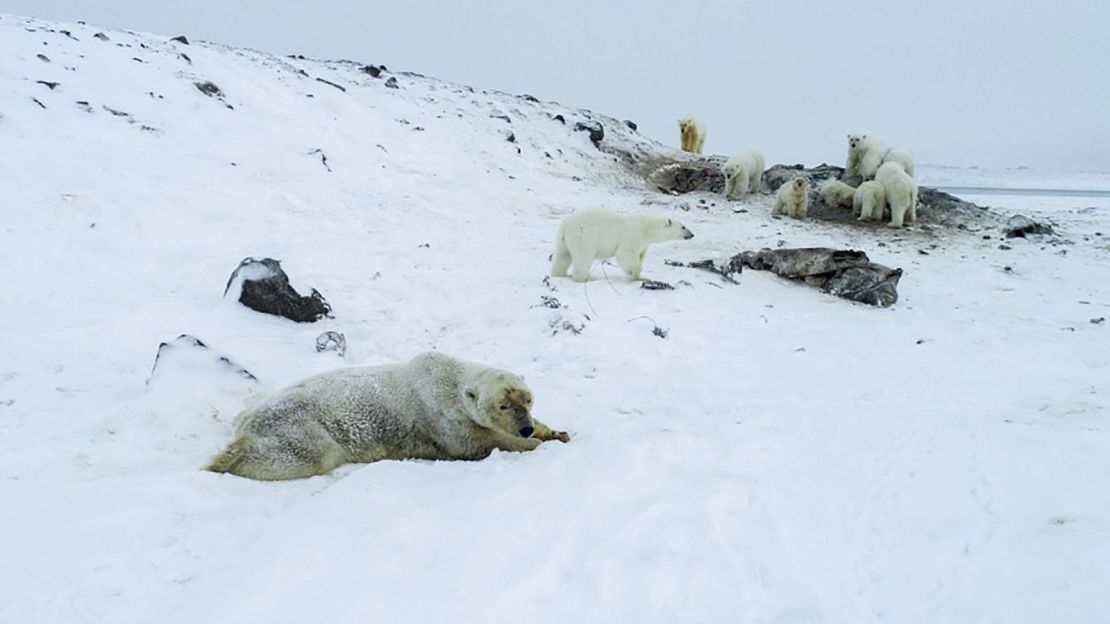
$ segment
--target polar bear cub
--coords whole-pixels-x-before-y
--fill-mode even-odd
[[[901,228],[905,217],[911,222],[916,221],[916,207],[918,196],[918,188],[915,182],[904,170],[901,164],[894,162],[889,162],[880,166],[876,175],[876,179],[883,187],[886,200],[891,209],[891,221],[888,226],[894,228]]]
[[[578,282],[588,281],[592,261],[596,259],[607,259],[615,256],[618,263],[630,280],[639,280],[646,249],[650,244],[670,240],[691,239],[695,235],[681,223],[668,217],[646,215],[620,214],[603,209],[586,209],[577,212],[563,220],[558,230],[550,275],[557,277],[566,277],[568,267],[573,266],[573,279]]]
[[[772,214],[777,215],[785,214],[792,218],[801,219],[806,216],[808,208],[808,197],[809,185],[806,177],[800,176],[788,182],[782,184],[776,193]]]
[[[912,152],[906,148],[895,147],[886,152],[883,158],[883,163],[890,162],[896,162],[902,165],[904,171],[911,177],[914,175],[914,160]]]
[[[873,220],[882,220],[886,201],[884,188],[879,181],[869,181],[861,184],[855,191],[853,202],[853,211],[860,221]]]
[[[697,154],[702,154],[706,131],[703,123],[699,120],[692,116],[686,116],[678,120],[680,132],[681,148],[684,151]]]
[[[821,199],[827,206],[834,207],[852,207],[856,189],[849,185],[831,178],[822,185],[820,192]]]
[[[873,147],[882,145],[882,141],[876,138],[865,135],[848,135],[849,146],[845,171],[845,176],[850,178],[856,176],[861,175],[861,160],[868,150]]]
[[[728,199],[738,198],[748,193],[758,193],[761,185],[764,168],[764,159],[760,153],[752,149],[730,158],[721,169],[726,178],[726,190],[725,194]]]

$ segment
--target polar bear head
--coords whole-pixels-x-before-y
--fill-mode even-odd
[[[695,119],[691,116],[686,116],[678,119],[678,125],[681,133],[685,134],[686,133],[693,130],[695,126]]]
[[[680,222],[669,218],[661,218],[654,225],[650,238],[654,242],[658,242],[668,240],[680,240],[693,238],[694,234]]]
[[[732,178],[741,172],[740,171],[743,167],[739,164],[735,162],[726,163],[722,169],[722,174],[727,178]]]
[[[512,436],[524,438],[530,438],[534,431],[534,424],[530,412],[533,402],[532,393],[521,377],[506,371],[488,369],[466,388],[465,394],[471,408],[471,419],[481,426]]]
[[[808,190],[808,180],[803,176],[793,178],[790,182],[787,183],[789,191],[788,192],[798,195],[805,194]]]
[[[868,135],[848,135],[849,147],[851,150],[855,150],[860,149],[864,145],[868,138]]]

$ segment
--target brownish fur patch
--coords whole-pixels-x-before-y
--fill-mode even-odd
[[[503,395],[503,399],[511,404],[514,410],[519,407],[529,410],[531,405],[532,399],[530,392],[520,389],[506,389]]]

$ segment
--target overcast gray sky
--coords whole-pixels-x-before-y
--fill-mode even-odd
[[[694,113],[707,124],[706,151],[727,154],[753,148],[763,151],[768,162],[841,162],[844,158],[847,132],[868,133],[915,150],[918,162],[989,167],[1029,166],[1052,170],[1110,171],[1110,4],[1102,0],[1039,2],[996,0],[845,0],[791,3],[741,0],[602,2],[598,1],[512,2],[305,0],[0,0],[0,12],[177,35],[270,51],[381,64],[480,87],[533,95],[636,121],[645,134],[676,145],[678,116]]]

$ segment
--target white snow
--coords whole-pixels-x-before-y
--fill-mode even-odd
[[[1110,316],[1110,197],[989,196],[999,211],[1052,220],[1070,244],[999,238],[998,230],[890,230],[769,218],[770,196],[729,203],[707,193],[673,197],[654,192],[571,127],[591,116],[605,125],[607,142],[670,154],[613,120],[576,109],[399,73],[371,79],[356,64],[293,59],[152,35],[60,24],[2,15],[0,19],[0,350],[0,622],[830,622],[1097,622],[1110,620],[1110,538],[1109,327],[1090,320]],[[249,402],[308,375],[335,367],[399,362],[429,348],[522,373],[536,394],[536,416],[574,436],[526,454],[497,453],[482,462],[379,462],[297,482],[261,483],[200,470],[231,438],[233,416]],[[644,291],[604,264],[585,287],[562,278],[543,283],[558,221],[580,207],[678,216],[697,237],[651,247],[643,275],[680,285],[673,291]],[[764,273],[745,272],[734,286],[699,271],[663,265],[780,244],[823,245],[866,250],[874,261],[904,269],[898,304],[889,310],[852,304]],[[221,295],[230,273],[245,256],[278,258],[301,294],[317,287],[333,306],[335,318],[302,325],[225,303]],[[259,377],[256,386],[190,362],[146,386],[158,343],[191,333]],[[314,339],[326,329],[346,334],[347,356],[314,352]],[[946,170],[946,184],[982,185],[978,172]],[[1064,188],[1070,178],[1026,181],[1012,187]],[[582,323],[582,334],[551,329],[559,315]],[[195,89],[204,80],[220,86],[222,102]],[[570,312],[539,306],[543,296],[556,297]],[[1110,188],[1105,176],[1085,188]]]

